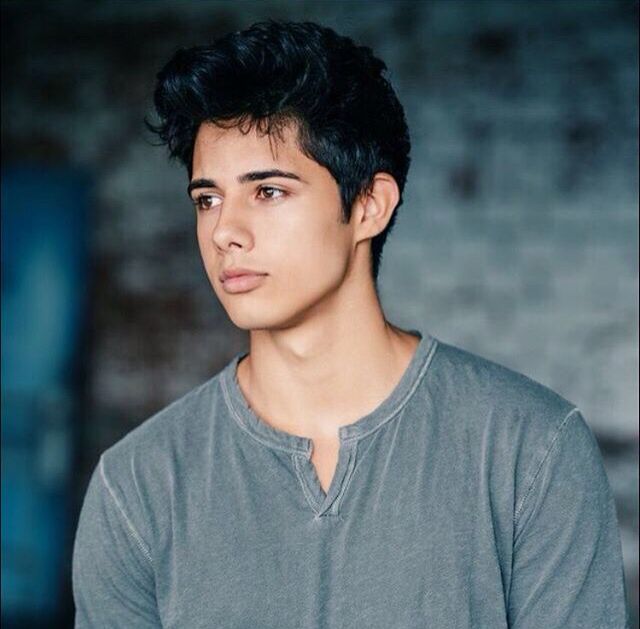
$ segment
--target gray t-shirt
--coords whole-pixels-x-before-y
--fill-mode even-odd
[[[461,629],[628,628],[620,537],[613,497],[595,437],[575,405],[542,385],[510,369],[413,329],[422,339],[396,388],[374,411],[339,430],[340,454],[331,486],[325,495],[310,459],[312,440],[273,428],[255,416],[237,383],[236,366],[246,352],[237,354],[222,371],[148,419],[103,453],[91,478],[79,520],[73,555],[73,588],[76,607],[75,627],[271,628]]]

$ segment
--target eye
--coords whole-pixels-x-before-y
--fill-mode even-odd
[[[208,210],[213,208],[216,204],[213,203],[213,201],[217,196],[210,194],[199,194],[193,201],[193,205],[199,210]]]
[[[259,194],[266,190],[269,194],[265,198],[268,200],[272,200],[285,197],[289,194],[285,191],[275,187],[269,186],[261,186],[259,189]],[[279,195],[274,196],[273,192],[280,193]]]

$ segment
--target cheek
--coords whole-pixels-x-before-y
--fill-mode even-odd
[[[278,261],[277,266],[283,270],[287,283],[292,284],[304,291],[309,290],[314,291],[320,286],[333,284],[341,278],[348,264],[349,249],[344,230],[340,230],[338,225],[331,225],[324,222],[313,224],[306,223],[301,229],[292,230],[282,239],[278,239],[278,244],[273,252],[274,258]]]
[[[197,235],[197,241],[201,262],[209,276],[214,270],[216,254],[210,241],[199,232]]]
[[[213,242],[211,235],[211,229],[202,224],[196,225],[196,239],[200,255],[201,263],[212,286],[216,288],[218,284],[216,274],[220,271],[219,267],[218,254]]]
[[[200,250],[201,254],[206,255],[210,254],[209,250],[213,244],[211,238],[211,230],[206,227],[206,221],[199,219],[196,223],[196,235],[198,246]]]

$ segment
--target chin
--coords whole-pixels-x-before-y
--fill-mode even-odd
[[[228,316],[234,325],[240,329],[249,331],[256,330],[270,330],[274,331],[292,328],[301,323],[304,317],[305,310],[295,310],[291,312],[273,311],[269,312],[269,308],[262,306],[258,313],[258,308],[232,308],[227,311]]]
[[[273,292],[268,298],[256,299],[248,299],[253,293],[247,293],[245,300],[243,295],[225,295],[221,302],[233,324],[238,328],[249,331],[254,330],[285,330],[299,326],[319,313],[325,307],[335,294],[335,287],[331,285],[328,287],[321,287],[315,286],[312,291],[301,289],[297,290],[292,287],[286,292],[275,297]]]
[[[229,318],[236,327],[247,331],[258,330],[268,330],[281,328],[283,323],[284,319],[264,312],[257,312],[255,308],[232,308],[227,311]]]

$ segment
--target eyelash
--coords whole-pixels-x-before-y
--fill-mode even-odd
[[[263,199],[269,201],[274,201],[286,197],[289,193],[279,188],[272,186],[260,186],[258,189],[258,193],[265,189],[275,191],[282,193],[281,195],[277,197]],[[197,196],[192,202],[196,209],[203,211],[206,211],[213,208],[203,208],[201,205],[205,198],[215,196],[215,195],[203,193]]]

